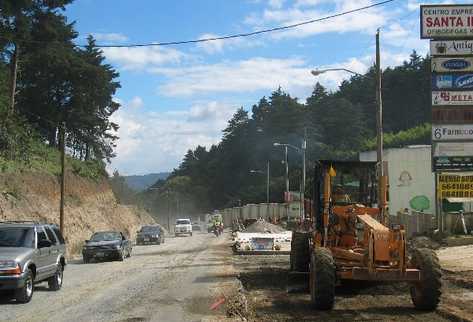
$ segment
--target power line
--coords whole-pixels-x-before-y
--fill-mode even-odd
[[[95,47],[100,48],[125,48],[142,47],[167,46],[199,43],[221,40],[224,40],[254,36],[256,35],[286,30],[327,20],[365,10],[375,7],[384,5],[388,3],[396,1],[397,0],[386,0],[377,3],[331,15],[320,18],[305,21],[289,25],[277,27],[255,31],[246,33],[242,33],[224,36],[178,41],[161,42],[147,43],[140,43],[124,45],[104,45],[96,44]],[[88,45],[77,45],[77,47],[85,47]],[[40,41],[28,41],[32,42],[45,43]]]

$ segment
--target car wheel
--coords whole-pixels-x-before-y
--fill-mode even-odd
[[[124,261],[125,255],[124,256],[124,251],[122,250],[120,250],[118,258],[119,261]]]
[[[25,283],[23,287],[15,290],[15,298],[17,302],[22,303],[26,303],[30,302],[34,292],[33,278],[33,274],[31,270],[29,269],[28,269],[25,280]]]
[[[57,291],[61,289],[63,281],[63,273],[64,269],[62,265],[60,263],[57,268],[56,272],[53,276],[48,279],[48,285],[50,290],[53,291]]]

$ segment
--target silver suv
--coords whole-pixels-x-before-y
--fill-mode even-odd
[[[0,222],[0,291],[7,290],[14,290],[16,302],[25,303],[30,301],[33,295],[34,289],[33,285],[38,282],[47,281],[50,289],[56,291],[61,288],[63,280],[63,271],[66,264],[65,255],[65,242],[57,226],[56,225],[42,224],[36,222],[18,221],[11,221],[7,222]]]

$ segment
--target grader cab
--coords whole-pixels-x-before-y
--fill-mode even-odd
[[[388,225],[386,204],[387,178],[377,176],[375,162],[355,162],[319,161],[315,169],[313,218],[308,218],[300,227],[311,227],[293,231],[291,254],[291,274],[306,276],[311,296],[311,304],[318,309],[332,309],[334,302],[336,285],[344,280],[389,281],[403,281],[411,283],[411,296],[415,307],[424,310],[432,310],[436,308],[440,300],[441,274],[438,260],[434,252],[428,249],[414,249],[410,257],[407,252],[405,233],[401,225]]]

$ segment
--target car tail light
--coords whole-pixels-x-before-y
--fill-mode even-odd
[[[19,264],[14,268],[2,270],[0,270],[0,275],[20,275],[22,273],[20,265]]]

